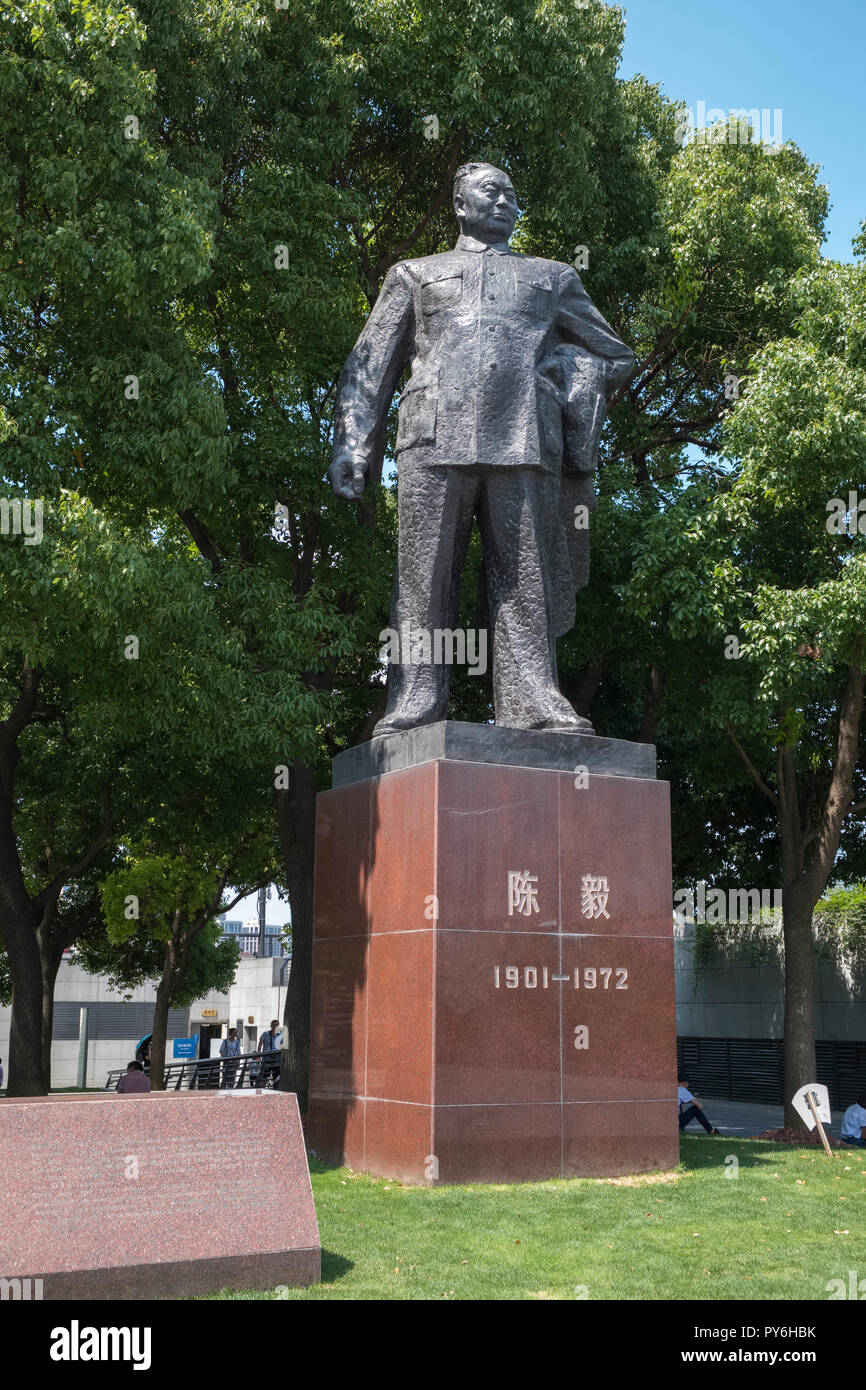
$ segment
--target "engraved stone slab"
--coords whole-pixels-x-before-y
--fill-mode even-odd
[[[287,1092],[70,1095],[0,1100],[0,1151],[4,1156],[4,1178],[0,1195],[0,1272],[8,1279],[41,1280],[43,1299],[165,1299],[214,1291],[310,1284],[319,1280],[321,1247],[296,1096]]]
[[[588,735],[512,728],[455,721],[443,721],[380,737],[346,750],[331,761],[334,789],[388,772],[397,771],[439,759],[494,764],[570,772],[580,765],[593,774],[634,778],[656,778],[656,761],[654,745]]]

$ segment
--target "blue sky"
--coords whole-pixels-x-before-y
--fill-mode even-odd
[[[620,74],[624,78],[639,72],[660,85],[669,97],[695,109],[702,99],[709,108],[782,108],[782,140],[793,139],[812,162],[821,165],[819,180],[829,186],[831,203],[824,254],[840,260],[853,260],[851,242],[866,214],[866,155],[863,148],[865,117],[856,105],[866,85],[866,0],[720,0],[714,5],[692,3],[688,0],[629,0],[622,4],[626,19],[626,37]]]

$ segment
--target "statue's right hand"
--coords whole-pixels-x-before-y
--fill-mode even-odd
[[[335,493],[348,500],[356,500],[360,498],[366,485],[367,477],[367,468],[365,460],[359,455],[349,452],[341,452],[334,457],[328,472],[329,481]]]

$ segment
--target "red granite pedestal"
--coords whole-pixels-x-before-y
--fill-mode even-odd
[[[423,1184],[534,1180],[562,1175],[610,1176],[669,1167],[678,1161],[672,901],[668,785],[648,776],[593,775],[441,758],[342,786],[318,797],[309,1143],[320,1157],[406,1182]]]

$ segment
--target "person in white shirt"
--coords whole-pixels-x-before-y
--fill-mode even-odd
[[[241,1045],[235,1028],[230,1028],[226,1039],[222,1041],[219,1051],[222,1058],[226,1059],[222,1066],[222,1072],[221,1089],[235,1089],[238,1064],[235,1059],[241,1054]]]
[[[711,1125],[703,1113],[703,1104],[689,1091],[687,1079],[679,1078],[678,1083],[679,1129],[683,1131],[692,1119],[697,1119],[707,1133],[717,1135],[720,1131]]]
[[[866,1126],[866,1096],[862,1098],[847,1108],[844,1114],[841,1128],[840,1137],[843,1142],[849,1145],[866,1148],[866,1141],[863,1137],[862,1131]]]
[[[279,1079],[280,1053],[282,1042],[282,1036],[278,1019],[272,1019],[269,1030],[262,1033],[258,1045],[258,1052],[262,1054],[261,1071],[261,1085],[265,1086],[272,1085],[275,1089]]]

